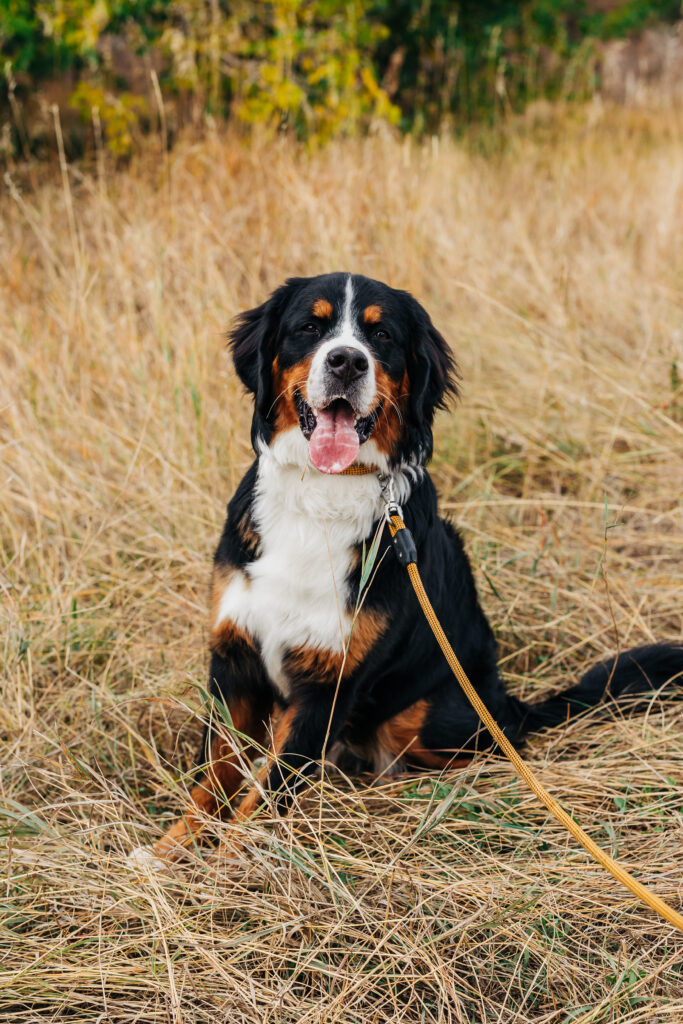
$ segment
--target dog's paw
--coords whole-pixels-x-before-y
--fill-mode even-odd
[[[163,860],[154,853],[152,849],[145,847],[137,847],[130,852],[126,858],[126,862],[129,867],[142,875],[151,875],[167,871],[169,866],[167,862]]]

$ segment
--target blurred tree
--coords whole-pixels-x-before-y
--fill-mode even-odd
[[[355,133],[360,126],[378,119],[397,121],[400,113],[377,82],[373,65],[373,55],[379,42],[388,33],[385,27],[368,18],[363,0],[317,0],[308,4],[296,0],[276,0],[268,5],[268,20],[261,37],[244,45],[241,52],[252,60],[252,71],[244,78],[237,107],[238,115],[248,122],[263,122],[280,127],[291,126],[298,135],[312,136],[323,141],[334,135]]]
[[[400,105],[404,128],[434,131],[446,121],[490,118],[540,96],[571,99],[588,96],[595,90],[597,73],[596,42],[641,31],[648,25],[674,21],[683,14],[682,0],[528,0],[524,3],[501,0],[373,0],[372,9],[389,31],[387,37],[379,42],[376,55],[389,96]]]
[[[151,90],[153,71],[179,125],[188,118],[199,123],[206,113],[225,117],[232,112],[244,123],[294,132],[298,137],[316,141],[365,130],[378,121],[387,121],[419,133],[477,118],[494,119],[538,96],[572,98],[590,95],[596,86],[598,41],[641,31],[646,25],[681,17],[681,0],[526,0],[303,0],[11,0],[0,0],[0,53],[11,98],[23,88],[28,93],[68,72],[74,79],[72,102],[86,120],[96,111],[112,151],[123,154],[131,148],[136,126],[147,123],[158,95]]]

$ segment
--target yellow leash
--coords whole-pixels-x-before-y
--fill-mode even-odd
[[[635,896],[683,933],[683,916],[639,882],[594,842],[537,780],[526,763],[496,723],[469,680],[451,646],[440,624],[424,588],[417,565],[415,547],[410,533],[405,526],[398,505],[389,499],[386,510],[386,516],[400,563],[406,568],[418,600],[436,639],[449,665],[469,701],[493,738],[534,794],[590,855]]]

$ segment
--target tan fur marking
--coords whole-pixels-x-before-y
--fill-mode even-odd
[[[240,765],[240,758],[235,750],[235,745],[239,746],[239,738],[235,737],[232,742],[226,735],[217,733],[212,740],[210,751],[210,762],[202,781],[194,786],[190,793],[191,803],[184,816],[177,820],[154,846],[154,855],[170,861],[176,860],[201,832],[206,815],[214,817],[227,815],[230,811],[229,801],[235,797],[244,783],[244,777]],[[229,709],[235,731],[252,737],[254,743],[246,746],[241,752],[241,757],[251,761],[259,752],[259,746],[263,746],[266,740],[266,727],[264,721],[259,721],[247,699],[231,701]]]
[[[401,381],[392,380],[382,367],[376,364],[377,399],[383,401],[384,407],[373,431],[372,437],[380,451],[388,455],[393,453],[403,433],[407,406],[410,393],[410,385],[407,370]]]
[[[234,815],[236,820],[245,820],[252,816],[262,802],[261,788],[266,781],[271,770],[273,759],[279,757],[283,750],[291,731],[291,725],[296,715],[297,709],[294,705],[290,705],[281,715],[277,723],[273,736],[270,754],[266,764],[260,770],[258,774],[259,785],[253,785],[235,808]]]
[[[294,401],[294,393],[296,389],[303,392],[305,389],[312,360],[312,353],[300,362],[284,370],[280,369],[277,355],[273,363],[273,388],[275,413],[275,433],[281,432],[299,424],[298,414]]]
[[[343,661],[343,655],[336,652],[301,646],[297,646],[288,651],[284,663],[288,675],[293,677],[314,676],[322,682],[329,682],[337,678]]]
[[[447,752],[437,752],[424,747],[420,738],[420,733],[429,709],[429,703],[422,698],[385,722],[377,730],[377,741],[379,746],[393,757],[402,757],[427,767],[461,767],[469,764],[471,758],[454,758]]]
[[[314,303],[312,308],[312,312],[315,317],[323,319],[328,319],[332,316],[333,308],[330,302],[326,299],[322,298],[318,298]]]
[[[348,676],[366,657],[386,628],[387,617],[371,611],[361,611],[354,622],[345,661],[343,653],[300,646],[293,648],[289,651],[285,660],[286,671],[294,677],[298,674],[316,677],[322,684],[336,681],[342,668],[344,677]]]
[[[237,525],[237,529],[240,537],[250,554],[255,554],[259,545],[259,537],[255,532],[250,522],[248,513],[245,512]]]
[[[382,314],[382,307],[376,304],[373,304],[366,307],[363,312],[363,319],[366,324],[374,324],[380,322]]]
[[[365,611],[361,610],[358,614],[353,625],[345,666],[345,674],[349,673],[367,658],[371,650],[387,628],[389,618],[385,615],[374,611]]]

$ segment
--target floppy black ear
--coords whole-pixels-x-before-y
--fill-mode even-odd
[[[425,310],[415,301],[412,347],[408,365],[410,384],[409,427],[409,446],[413,460],[422,463],[431,457],[433,443],[431,430],[435,412],[438,408],[447,408],[451,400],[458,397],[458,369],[450,349],[444,338],[434,326]]]
[[[276,352],[277,332],[286,307],[300,279],[292,278],[272,293],[268,300],[261,305],[238,316],[228,338],[236,372],[247,389],[254,397],[254,415],[252,423],[252,442],[255,446],[260,436],[268,443],[272,430],[271,416],[273,411],[272,378],[272,367]]]

